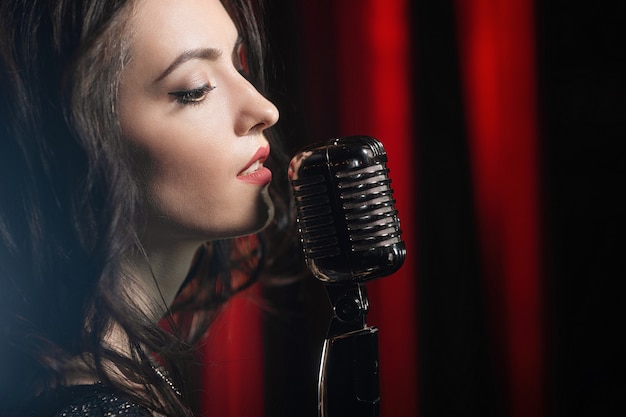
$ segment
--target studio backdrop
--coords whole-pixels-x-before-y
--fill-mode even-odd
[[[302,145],[344,135],[364,134],[376,137],[384,144],[407,251],[406,263],[398,273],[368,284],[370,307],[368,322],[380,329],[381,417],[476,416],[542,417],[547,416],[600,415],[622,405],[626,384],[622,322],[626,315],[617,288],[624,275],[624,204],[619,197],[624,185],[625,49],[620,42],[625,15],[623,4],[576,6],[566,1],[536,2],[528,0],[275,0],[266,3],[271,55],[275,64],[273,98],[281,110],[280,131],[290,153]],[[201,404],[211,416],[315,416],[317,367],[330,309],[321,285],[312,276],[274,289],[256,287],[236,297],[212,330],[204,360]]]

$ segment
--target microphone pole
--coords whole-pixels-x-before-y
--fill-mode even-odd
[[[333,308],[333,314],[322,351],[318,383],[318,417],[378,417],[380,406],[378,347],[378,329],[367,325],[366,318],[369,307],[365,282],[392,274],[400,268],[405,258],[405,250],[386,166],[387,156],[383,146],[378,140],[367,136],[350,136],[308,146],[293,156],[289,166],[289,177],[296,205],[299,231],[307,265],[314,275],[323,282]]]

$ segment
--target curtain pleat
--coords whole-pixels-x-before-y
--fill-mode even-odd
[[[336,62],[338,113],[338,135],[367,134],[378,138],[387,150],[391,178],[407,249],[407,258],[401,270],[393,275],[368,284],[370,304],[369,322],[380,329],[379,351],[381,394],[381,416],[413,417],[417,415],[418,402],[417,393],[417,279],[416,210],[414,197],[417,193],[416,139],[411,118],[411,64],[409,22],[409,5],[407,1],[364,0],[358,1],[333,1]]]
[[[262,323],[262,313],[259,306],[260,290],[257,284],[232,298],[210,329],[206,343],[203,347],[202,379],[201,392],[197,393],[200,399],[203,415],[214,417],[264,417],[264,381],[263,377],[264,367]]]
[[[461,69],[467,131],[473,178],[474,196],[484,288],[487,296],[491,340],[500,362],[500,382],[507,387],[508,416],[543,416],[543,385],[542,292],[537,141],[537,117],[533,11],[532,2],[525,0],[463,0],[456,2]]]

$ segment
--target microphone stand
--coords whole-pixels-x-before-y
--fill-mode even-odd
[[[325,284],[326,290],[333,307],[333,315],[323,347],[318,382],[318,417],[378,417],[380,405],[378,354],[378,328],[367,326],[366,317],[369,306],[365,283],[349,282],[341,284]]]
[[[369,304],[364,282],[389,275],[398,270],[404,261],[406,251],[401,232],[386,166],[387,156],[382,143],[370,136],[353,136],[334,139],[305,147],[291,159],[288,173],[293,192],[299,228],[307,265],[313,274],[324,283],[334,311],[323,348],[318,381],[318,417],[378,417],[380,405],[378,352],[378,329],[367,325],[366,320]]]

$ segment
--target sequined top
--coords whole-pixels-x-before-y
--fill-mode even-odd
[[[101,384],[85,385],[61,388],[46,394],[33,402],[31,411],[24,417],[152,417],[152,413],[147,409],[122,397],[112,389]]]

